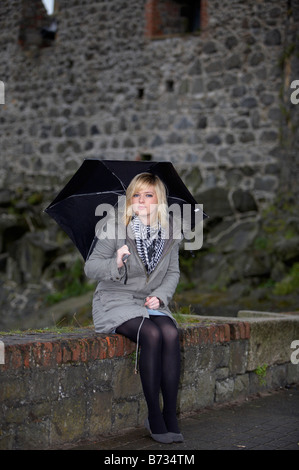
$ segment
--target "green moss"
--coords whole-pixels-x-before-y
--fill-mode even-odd
[[[256,374],[258,376],[260,385],[264,385],[266,384],[266,380],[265,379],[268,367],[267,364],[262,364],[264,365],[260,366],[256,369],[254,371]]]
[[[267,238],[263,236],[258,236],[254,241],[254,248],[258,250],[266,250],[266,249],[268,246],[269,242],[268,238]]]
[[[286,63],[291,57],[295,52],[296,48],[296,44],[295,43],[291,43],[284,49],[279,59],[278,64],[281,69],[284,69],[284,67]]]
[[[52,305],[68,298],[82,295],[92,290],[94,290],[95,286],[93,283],[88,283],[85,278],[83,274],[83,264],[81,260],[77,259],[69,270],[65,270],[64,272],[59,272],[55,275],[56,279],[61,281],[61,288],[55,292],[50,294],[46,297],[46,301],[47,305]]]
[[[196,286],[197,285],[193,282],[179,282],[176,289],[176,293],[180,293],[182,292],[191,290],[195,288]]]
[[[51,333],[55,334],[62,335],[74,332],[78,332],[79,328],[78,326],[70,325],[62,327],[58,326],[48,327],[43,328],[33,329],[19,330],[19,329],[7,331],[0,331],[0,336],[11,336],[15,335],[24,336],[31,334],[38,334],[38,333],[42,334]],[[84,329],[87,328],[95,328],[93,327],[95,326],[91,325],[89,326],[85,326]]]
[[[33,205],[37,205],[41,203],[42,203],[43,199],[43,195],[44,194],[35,192],[28,197],[27,202],[28,204]]]
[[[274,287],[273,292],[275,295],[286,295],[297,292],[299,291],[299,263],[295,263],[292,267],[289,274],[282,279],[282,281],[276,283]]]

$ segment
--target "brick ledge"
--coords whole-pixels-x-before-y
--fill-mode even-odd
[[[103,334],[98,334],[92,329],[80,329],[75,332],[64,334],[46,333],[31,333],[23,335],[16,335],[0,336],[0,340],[5,343],[5,364],[0,366],[0,370],[13,370],[21,368],[32,368],[37,367],[50,368],[61,364],[74,363],[81,363],[98,360],[109,359],[128,355],[135,351],[136,345],[124,336],[116,334],[107,335]],[[250,339],[250,323],[245,321],[214,323],[207,325],[200,324],[192,325],[184,325],[179,328],[181,346],[204,345],[214,343],[220,343],[243,339]]]

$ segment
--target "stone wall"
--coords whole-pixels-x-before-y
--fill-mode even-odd
[[[120,335],[99,335],[89,328],[66,333],[37,332],[0,336],[5,345],[5,364],[0,366],[1,379],[0,396],[1,403],[0,416],[0,449],[38,449],[57,448],[84,440],[95,440],[102,435],[116,434],[129,428],[142,426],[146,415],[146,405],[144,400],[139,376],[134,374],[134,357],[135,345]],[[239,319],[228,318],[215,321],[211,318],[204,318],[201,323],[193,324],[182,324],[180,331],[182,365],[178,404],[178,414],[192,412],[219,403],[245,399],[249,395],[299,382],[299,366],[291,363],[291,343],[299,337],[299,316],[267,314],[264,318],[257,312],[242,312]]]
[[[256,247],[256,240],[265,237],[258,232],[263,208],[273,200],[280,188],[297,191],[297,107],[290,103],[290,84],[298,71],[298,0],[280,1],[202,0],[200,30],[187,33],[173,29],[167,30],[167,15],[163,17],[163,29],[158,31],[150,28],[155,4],[161,12],[169,9],[175,0],[138,0],[58,1],[55,15],[59,27],[54,39],[45,43],[40,38],[40,28],[45,23],[30,22],[28,0],[1,1],[1,47],[0,78],[5,84],[5,105],[0,106],[1,131],[0,180],[0,274],[2,282],[0,297],[1,307],[12,315],[0,320],[1,328],[15,327],[17,315],[24,319],[41,310],[39,301],[56,287],[52,276],[68,269],[73,258],[71,247],[42,211],[79,166],[84,158],[121,159],[151,158],[155,160],[171,160],[191,191],[210,216],[206,226],[204,249],[217,249],[224,264],[223,269],[217,270],[218,261],[209,254],[203,266],[211,268],[208,285],[224,287],[246,280],[246,288],[252,284],[251,279],[281,281],[298,257],[298,253],[286,262],[271,252],[261,267],[251,257],[249,273],[240,268],[239,257],[241,250],[247,260]],[[280,236],[298,236],[294,219],[290,226],[279,228]],[[24,27],[33,24],[38,28],[37,34],[24,35]],[[200,271],[191,276],[199,286],[204,282]],[[296,201],[292,198],[290,218],[296,214]],[[30,0],[34,12],[40,5],[39,0]],[[223,273],[235,273],[223,282]],[[67,251],[70,259],[62,258]]]
[[[285,46],[288,15],[287,5],[280,1],[272,2],[208,1],[208,19],[202,34],[160,36],[160,40],[145,38],[146,18],[146,1],[141,0],[123,4],[120,0],[86,2],[60,1],[56,16],[59,24],[57,36],[51,47],[41,48],[33,42],[21,46],[18,41],[19,26],[23,13],[21,0],[10,2],[2,2],[4,25],[2,29],[2,57],[0,75],[6,86],[6,105],[2,109],[2,181],[5,188],[31,183],[36,187],[53,189],[53,183],[75,170],[85,157],[118,158],[134,159],[141,154],[151,154],[154,160],[171,160],[180,168],[197,168],[198,176],[194,189],[198,195],[207,188],[218,186],[229,188],[237,187],[252,191],[257,200],[272,196],[278,186],[280,133],[280,92],[283,85],[283,77],[280,65]]]

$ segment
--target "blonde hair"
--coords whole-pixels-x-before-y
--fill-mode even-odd
[[[134,214],[133,213],[132,205],[131,201],[134,194],[138,192],[142,188],[146,188],[149,186],[153,186],[156,192],[158,203],[158,209],[157,213],[158,221],[161,223],[162,227],[166,228],[168,224],[168,214],[167,207],[168,209],[167,199],[166,188],[164,184],[158,176],[151,173],[144,172],[137,175],[133,178],[128,187],[126,193],[126,205],[124,217],[125,217],[125,225],[127,226],[130,222]]]

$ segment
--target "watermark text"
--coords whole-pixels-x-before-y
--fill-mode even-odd
[[[150,220],[148,225],[154,226],[156,214],[160,211],[166,215],[165,219],[168,220],[169,214],[173,221],[172,225],[166,224],[163,226],[162,237],[165,239],[184,240],[184,249],[188,251],[193,251],[198,250],[202,247],[203,241],[203,206],[199,204],[192,205],[186,204],[181,205],[175,203],[169,206],[154,204],[151,205],[151,212],[149,215]],[[103,218],[96,224],[95,234],[98,239],[126,239],[127,236],[135,236],[127,232],[124,220],[123,211],[117,209],[113,206],[109,204],[101,204],[96,207],[95,215]],[[125,196],[119,196],[117,208],[124,207],[124,200]]]
[[[5,86],[3,81],[0,81],[0,104],[5,104]]]
[[[5,346],[3,341],[0,341],[0,365],[3,364],[5,364]]]
[[[293,80],[290,86],[293,90],[294,89],[296,90],[292,92],[290,98],[292,104],[297,105],[299,102],[299,80]]]
[[[296,365],[299,364],[299,340],[293,340],[291,344],[291,349],[296,349],[292,352],[290,360],[292,364]]]

